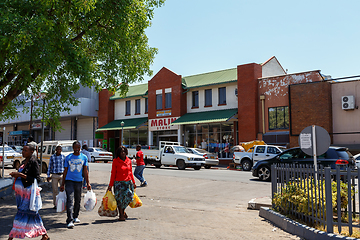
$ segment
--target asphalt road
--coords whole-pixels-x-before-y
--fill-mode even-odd
[[[81,223],[76,225],[73,229],[66,229],[66,213],[57,213],[52,209],[51,190],[50,184],[44,184],[42,193],[43,208],[39,211],[51,239],[132,239],[225,239],[300,239],[281,230],[259,216],[257,210],[247,210],[247,202],[254,198],[270,196],[270,183],[253,180],[250,172],[234,171],[223,169],[203,169],[196,171],[192,169],[180,170],[169,167],[160,168],[148,167],[143,171],[148,184],[147,188],[137,188],[137,193],[143,203],[142,207],[133,209],[129,208],[125,209],[130,218],[125,222],[119,222],[114,218],[101,217],[96,213],[109,181],[111,164],[90,163],[90,181],[93,189],[97,196],[98,203],[94,210],[90,212],[81,207],[80,219]],[[15,198],[11,197],[0,199],[0,240],[6,239],[11,229],[13,219],[16,212]]]

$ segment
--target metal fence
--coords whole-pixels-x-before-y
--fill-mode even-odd
[[[324,227],[328,233],[333,233],[333,225],[337,226],[339,234],[343,230],[342,227],[346,226],[350,235],[353,233],[353,228],[360,228],[359,214],[360,206],[359,200],[360,198],[360,188],[358,181],[360,174],[360,169],[355,170],[338,165],[333,171],[330,167],[317,166],[319,171],[315,172],[314,166],[309,165],[283,164],[274,164],[271,168],[272,194],[273,204],[273,208],[281,212],[286,215],[290,215],[299,220],[312,226],[319,225]]]

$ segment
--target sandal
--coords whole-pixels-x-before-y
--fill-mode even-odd
[[[126,221],[126,219],[124,218],[118,218],[118,221]]]

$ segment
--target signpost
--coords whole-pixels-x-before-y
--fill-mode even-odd
[[[330,145],[330,137],[327,131],[323,128],[319,126],[313,125],[307,127],[303,129],[299,136],[299,145],[302,151],[308,155],[309,155],[313,156],[314,160],[314,164],[315,172],[317,173],[318,169],[317,168],[317,156],[324,154],[328,149]],[[317,180],[317,175],[316,173],[315,176],[315,180]]]

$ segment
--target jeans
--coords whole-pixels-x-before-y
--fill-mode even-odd
[[[134,175],[142,184],[145,180],[143,176],[143,172],[145,168],[145,165],[139,165],[141,166],[136,166],[135,170],[134,171]]]
[[[65,189],[67,197],[66,205],[67,211],[67,218],[66,223],[68,224],[69,223],[79,216],[81,197],[81,190],[82,182],[78,182],[67,180],[65,182]]]

